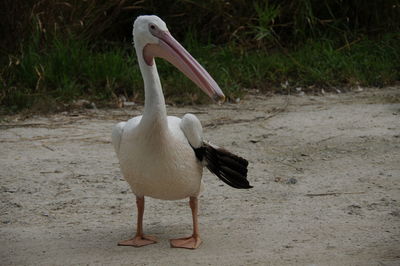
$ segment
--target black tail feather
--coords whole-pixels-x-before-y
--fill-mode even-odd
[[[247,189],[252,188],[247,179],[247,171],[248,161],[245,159],[236,155],[235,155],[224,149],[219,147],[215,147],[209,144],[205,143],[202,147],[194,149],[196,155],[199,160],[205,160],[205,164],[208,169],[220,179],[227,184],[235,188],[242,189]]]

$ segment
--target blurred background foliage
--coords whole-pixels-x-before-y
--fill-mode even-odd
[[[318,88],[328,89],[337,86],[382,86],[396,83],[400,78],[400,0],[318,0],[277,1],[211,0],[198,1],[190,0],[140,1],[118,0],[41,0],[3,0],[0,4],[0,10],[2,21],[0,45],[1,58],[0,103],[10,111],[15,111],[25,108],[45,105],[53,109],[62,104],[81,98],[102,102],[114,102],[120,94],[135,101],[143,101],[143,85],[132,47],[132,24],[136,16],[144,14],[156,14],[164,20],[173,34],[206,68],[231,98],[239,97],[245,89],[256,88],[265,91],[282,91],[282,84],[288,82],[290,87],[301,86],[306,91],[318,92]],[[205,99],[192,83],[167,63],[158,60],[164,91],[170,103],[199,103]]]

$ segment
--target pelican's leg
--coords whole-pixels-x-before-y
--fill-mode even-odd
[[[157,239],[153,236],[144,235],[143,232],[143,225],[144,203],[144,197],[136,197],[137,209],[138,210],[137,217],[137,230],[136,234],[133,238],[126,240],[121,241],[117,244],[120,246],[131,246],[138,247],[145,246],[151,244],[157,243]]]
[[[199,235],[198,222],[198,215],[197,217],[198,209],[198,201],[197,197],[190,197],[190,202],[189,202],[192,213],[193,223],[193,232],[192,236],[183,238],[174,239],[170,240],[171,247],[178,248],[195,249],[199,247],[202,241],[201,240]]]

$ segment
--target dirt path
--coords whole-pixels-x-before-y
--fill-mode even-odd
[[[35,118],[23,121],[5,121],[0,126],[0,257],[2,265],[23,265],[27,264],[56,265],[78,264],[189,265],[400,265],[400,88],[389,88],[382,90],[368,90],[359,93],[319,96],[290,96],[287,108],[278,113],[289,98],[282,96],[267,97],[249,96],[239,104],[207,107],[169,108],[169,113],[180,116],[189,111],[197,114],[205,127],[206,138],[246,157],[251,162],[249,176],[254,188],[248,191],[238,191],[228,187],[207,172],[204,178],[206,188],[200,199],[200,224],[204,244],[196,251],[169,249],[168,239],[191,233],[191,215],[186,201],[163,201],[147,199],[145,216],[145,232],[158,236],[160,243],[142,248],[118,247],[116,243],[134,233],[135,206],[134,198],[125,181],[121,178],[117,160],[110,143],[110,134],[113,124],[140,113],[140,109],[86,111]]]

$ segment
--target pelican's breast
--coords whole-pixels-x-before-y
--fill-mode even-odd
[[[168,129],[161,133],[159,129],[155,128],[144,132],[137,127],[133,129],[125,130],[121,141],[119,158],[122,172],[125,178],[130,185],[134,193],[138,196],[149,196],[154,198],[170,200],[185,198],[191,196],[197,196],[200,190],[202,171],[202,165],[197,159],[191,147],[179,126],[181,119],[174,117],[168,117]]]

